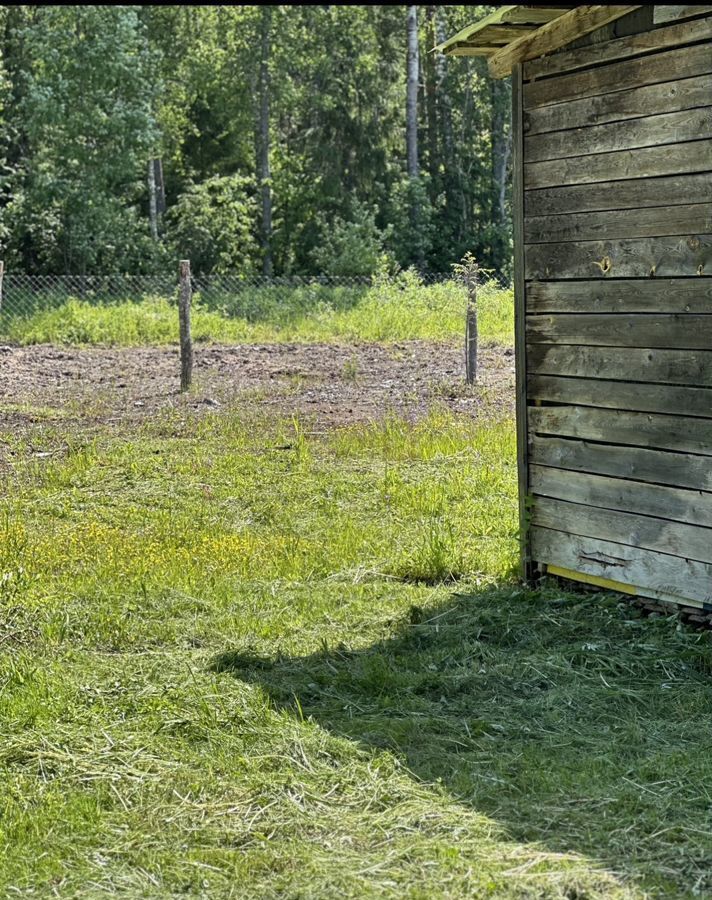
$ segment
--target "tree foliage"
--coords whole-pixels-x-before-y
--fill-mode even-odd
[[[316,268],[347,273],[383,265],[383,254],[399,263],[444,272],[469,250],[487,267],[506,271],[510,255],[507,173],[509,162],[509,91],[506,82],[493,84],[481,59],[448,59],[429,53],[433,43],[487,12],[489,7],[419,6],[418,176],[408,178],[406,146],[406,6],[275,6],[266,17],[257,6],[21,6],[0,8],[2,138],[0,146],[0,251],[13,267],[38,272],[152,271],[171,264],[177,252],[191,257],[196,271],[257,272],[265,266],[264,216],[270,215],[269,253],[275,273],[306,273]],[[147,167],[150,158],[162,159],[167,211],[159,223],[157,241],[150,235]]]

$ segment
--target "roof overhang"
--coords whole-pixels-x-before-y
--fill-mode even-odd
[[[485,18],[461,30],[451,38],[435,47],[435,51],[456,56],[482,56],[488,58],[489,69],[493,77],[501,78],[510,74],[515,64],[554,52],[570,42],[638,8],[637,6],[502,6]]]

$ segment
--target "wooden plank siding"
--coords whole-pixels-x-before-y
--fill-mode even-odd
[[[708,45],[702,44],[689,47],[683,55],[677,48],[640,58],[609,63],[576,73],[566,73],[559,76],[525,84],[523,93],[524,109],[530,111],[535,108],[620,91],[622,85],[634,84],[638,87],[677,80],[710,73],[712,66]]]
[[[565,376],[583,379],[611,379],[628,383],[643,383],[659,385],[686,385],[696,387],[712,387],[712,349],[703,349],[699,351],[621,347],[569,345],[565,344],[531,344],[527,344],[528,371],[530,379],[537,376]]]
[[[532,552],[535,558],[541,560],[546,559],[550,564],[609,579],[649,589],[660,593],[678,596],[682,602],[691,599],[706,603],[712,602],[712,565],[660,552],[649,551],[633,546],[570,534],[563,531],[544,528],[534,528],[532,534]]]
[[[553,313],[712,313],[712,281],[704,279],[686,280],[657,277],[653,279],[636,280],[611,278],[606,280],[550,281],[530,282],[527,286],[527,308],[529,314]]]
[[[530,406],[528,410],[529,435],[546,435],[637,447],[712,456],[712,419],[605,408],[580,405],[537,406]]]
[[[531,434],[529,440],[529,456],[532,465],[546,466],[576,472],[605,475],[618,479],[650,483],[697,490],[712,491],[712,466],[708,457],[699,454],[671,452],[645,448],[602,443],[556,436]]]
[[[638,278],[661,276],[691,277],[712,276],[712,234],[691,234],[687,235],[625,240],[592,241],[528,244],[525,250],[525,273],[527,280],[537,280],[617,277]]]
[[[564,49],[555,54],[524,63],[524,78],[528,81],[554,77],[563,72],[574,72],[613,61],[631,58],[675,47],[681,47],[699,42],[712,40],[712,18],[706,18],[696,22],[679,23],[598,43],[593,46],[571,50]]]
[[[706,107],[643,117],[623,121],[531,135],[526,142],[525,162],[528,163],[626,150],[712,138],[712,110]]]
[[[529,400],[561,404],[669,414],[676,415],[683,409],[688,417],[704,418],[712,417],[712,392],[710,388],[592,378],[542,375],[530,375],[527,384]]]
[[[532,216],[525,218],[525,241],[529,243],[559,243],[563,241],[585,241],[681,235],[687,234],[691,231],[696,234],[712,232],[712,204],[701,203],[670,207],[650,207],[641,209],[593,211],[585,213],[574,213],[566,215]]]
[[[712,529],[653,516],[644,516],[629,512],[601,508],[593,505],[590,500],[585,504],[573,503],[541,496],[533,507],[532,522],[534,526],[565,531],[570,534],[628,545],[712,564]],[[712,594],[712,581],[709,589]]]
[[[539,188],[607,181],[627,180],[633,178],[655,178],[659,176],[700,173],[708,171],[712,157],[712,139],[700,140],[696,139],[683,143],[674,143],[674,154],[669,144],[585,155],[575,156],[525,164],[524,171],[525,189],[530,190]],[[712,119],[712,113],[705,111]]]
[[[706,173],[649,178],[634,178],[617,181],[606,180],[598,183],[561,186],[525,191],[525,216],[568,215],[572,213],[605,210],[619,210],[684,205],[712,201],[712,178]]]
[[[696,17],[653,24],[654,14],[642,11],[623,37],[617,37],[609,24],[587,42],[523,64],[518,115],[521,121],[520,182],[523,186],[522,250],[523,288],[526,433],[521,482],[526,485],[531,565],[543,571],[549,566],[627,585],[649,596],[671,596],[693,604],[712,604],[712,15],[703,9]]]
[[[712,314],[655,314],[644,313],[632,314],[623,313],[615,314],[557,313],[548,315],[537,315],[531,314],[527,316],[527,343],[541,343],[634,348],[703,350],[712,347]]]
[[[640,87],[635,87],[614,92],[545,106],[523,112],[523,131],[528,135],[572,129],[708,106],[712,97],[712,82],[708,73],[704,75]]]
[[[533,464],[530,469],[530,486],[537,495],[578,504],[648,516],[712,528],[712,492],[639,482],[616,477],[576,471],[565,471]],[[712,550],[712,540],[708,543]]]

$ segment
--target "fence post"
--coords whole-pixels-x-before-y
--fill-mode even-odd
[[[193,353],[190,316],[192,294],[191,283],[190,260],[181,260],[179,266],[180,291],[179,296],[179,323],[181,370],[181,392],[187,391],[192,384]]]
[[[466,380],[467,384],[474,384],[477,380],[478,352],[478,330],[477,289],[479,278],[479,267],[471,253],[467,253],[461,263],[455,265],[455,271],[460,277],[466,289],[467,297],[465,332],[465,358]]]
[[[0,259],[0,312],[2,311],[3,293],[3,288],[4,266],[4,261]]]

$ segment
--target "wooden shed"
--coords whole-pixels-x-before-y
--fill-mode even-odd
[[[451,55],[484,55],[494,77],[512,76],[517,400],[522,560],[526,576],[542,571],[655,599],[712,610],[712,6],[646,6],[504,7],[435,48]]]

